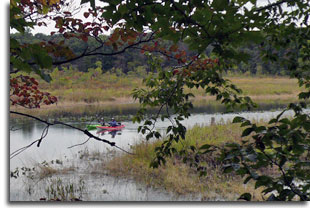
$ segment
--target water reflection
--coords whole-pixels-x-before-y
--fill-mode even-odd
[[[35,164],[58,159],[67,163],[66,167],[72,166],[77,167],[76,170],[81,171],[79,174],[84,174],[83,170],[89,170],[90,167],[100,167],[98,161],[90,160],[85,160],[84,166],[78,158],[81,158],[81,152],[95,152],[108,155],[102,158],[108,158],[113,157],[108,154],[116,149],[104,143],[99,142],[95,140],[91,140],[84,145],[80,145],[73,148],[67,148],[84,142],[88,139],[84,134],[79,131],[60,125],[55,125],[50,127],[47,137],[42,142],[40,149],[35,146],[30,148],[10,161],[10,170],[14,170],[17,167],[33,167]],[[112,177],[108,177],[102,174],[95,175],[93,174],[86,174],[84,179],[89,189],[87,192],[91,194],[84,199],[89,201],[102,200],[172,200],[172,196],[168,195],[161,190],[158,194],[152,190],[145,190],[141,188],[133,181],[118,181]],[[280,111],[267,111],[263,112],[248,112],[224,114],[218,113],[215,114],[203,113],[194,114],[188,119],[181,121],[188,129],[195,125],[210,125],[212,121],[219,123],[230,121],[236,116],[242,116],[248,119],[263,120],[269,119],[278,115]],[[111,140],[118,146],[130,152],[132,146],[139,142],[143,139],[142,135],[137,133],[138,124],[127,121],[123,122],[126,127],[121,130],[117,130],[109,131],[105,130],[99,131],[95,130],[90,132],[98,135],[104,139]],[[32,141],[39,139],[45,126],[44,124],[33,121],[22,124],[14,124],[14,128],[21,130],[10,132],[10,152],[27,145]],[[19,180],[10,179],[10,200],[37,200],[42,194],[48,184],[44,184],[40,187],[33,190],[37,193],[27,194],[24,190],[23,183]],[[166,128],[170,123],[169,119],[157,122],[156,129],[161,131],[162,135]],[[71,122],[70,124],[84,129],[89,122]],[[104,194],[98,193],[99,185],[103,180],[105,185],[103,190],[107,190]],[[74,174],[62,175],[58,177],[64,178],[69,177],[69,180],[78,173],[74,172]],[[293,112],[286,112],[286,116],[292,116]],[[154,196],[158,197],[156,199],[152,198]],[[33,186],[32,182],[29,186]]]
[[[49,128],[47,137],[42,142],[40,147],[38,149],[35,145],[25,151],[10,161],[11,168],[26,164],[34,161],[39,162],[44,160],[48,161],[72,155],[84,147],[77,147],[68,149],[68,147],[83,143],[88,139],[86,135],[74,129],[61,125],[54,125]],[[202,113],[194,114],[189,118],[181,122],[188,128],[190,128],[195,125],[210,125],[213,116],[214,118],[214,122],[218,123],[230,121],[237,115],[246,117],[250,119],[265,120],[275,116],[280,112],[278,111],[272,112],[268,112],[250,112],[223,114],[219,113],[215,114]],[[143,139],[142,135],[137,133],[138,124],[130,121],[122,122],[126,127],[120,131],[101,131],[97,132],[97,130],[91,131],[93,134],[97,134],[104,139],[109,140],[113,140],[117,146],[130,151],[130,147]],[[40,138],[45,125],[39,122],[32,121],[25,124],[15,124],[13,128],[21,128],[19,131],[10,131],[10,151],[11,153],[16,150],[27,145],[31,142]],[[87,143],[87,146],[90,151],[105,151],[115,149],[107,144],[90,139]],[[156,122],[156,128],[163,136],[167,126],[171,125],[170,121],[168,119]],[[69,124],[83,129],[90,123],[88,122],[70,122]]]
[[[122,130],[99,130],[98,129],[97,134],[102,136],[107,134],[111,135],[111,138],[115,138],[116,135],[122,135]]]

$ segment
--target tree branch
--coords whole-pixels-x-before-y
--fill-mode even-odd
[[[131,48],[135,48],[135,46],[140,45],[140,44],[149,42],[155,39],[153,36],[155,33],[156,32],[152,33],[148,39],[140,40],[137,42],[127,46],[122,49],[118,51],[112,52],[105,52],[107,53],[101,52],[94,52],[96,51],[103,47],[103,44],[91,51],[86,53],[86,52],[88,48],[85,49],[82,54],[79,55],[73,58],[61,61],[55,61],[51,64],[58,66],[56,65],[60,65],[72,62],[73,61],[75,61],[83,57],[100,55],[103,56],[110,56],[117,55],[123,53],[127,50]],[[34,62],[32,62],[27,64],[31,65],[35,65],[36,63]]]
[[[280,4],[296,1],[294,0],[282,0],[268,5],[266,6],[261,7],[255,10],[255,11],[259,12],[273,7],[275,6],[282,5]]]
[[[27,114],[14,111],[10,111],[11,115],[12,114],[20,115],[26,117],[31,118],[47,125],[43,131],[40,139],[36,140],[28,145],[17,150],[10,154],[10,159],[11,159],[19,154],[33,145],[37,143],[37,147],[39,147],[43,139],[47,136],[49,127],[55,125],[62,125],[82,132],[90,138],[94,139],[101,142],[108,144],[113,147],[115,147],[129,154],[133,154],[117,146],[115,142],[111,142],[107,140],[100,138],[94,135],[87,130],[82,129],[59,121],[54,121],[53,123],[46,121],[34,116]]]

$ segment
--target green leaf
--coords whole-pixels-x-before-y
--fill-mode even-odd
[[[216,0],[212,2],[212,8],[213,6],[215,10],[220,11],[225,9],[228,4],[228,0]]]
[[[247,184],[252,178],[253,177],[249,176],[244,180],[243,184]]]
[[[27,72],[28,73],[32,72],[32,69],[29,64],[28,64],[24,61],[14,57],[15,56],[11,56],[10,58],[10,62],[13,64],[13,68],[17,69],[21,71]]]
[[[212,145],[206,144],[202,145],[199,149],[209,149],[211,146]]]
[[[251,201],[251,197],[252,197],[250,193],[245,193],[241,195],[238,199],[238,200],[242,200]]]
[[[234,116],[233,123],[239,123],[244,121],[245,119],[245,118],[237,116],[235,118]]]
[[[259,176],[257,179],[256,183],[255,184],[255,189],[259,188],[261,186],[266,186],[271,185],[272,181],[271,177],[264,175],[263,176]]]
[[[43,6],[42,14],[43,12],[43,14],[47,14],[49,11],[49,7],[47,6]]]
[[[250,127],[250,128],[245,129],[242,134],[242,138],[243,137],[247,136],[253,132],[254,128]]]
[[[248,120],[245,121],[239,126],[242,127],[251,125],[251,122]]]
[[[10,38],[10,49],[17,48],[21,47],[20,46],[19,42],[15,39],[14,38]]]
[[[79,4],[84,4],[90,2],[91,7],[94,8],[95,8],[95,0],[81,0],[81,3]]]

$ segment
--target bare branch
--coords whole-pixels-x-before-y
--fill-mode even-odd
[[[79,144],[73,145],[67,148],[69,149],[74,147],[83,145],[87,143],[90,139],[90,137],[84,142]]]
[[[37,117],[31,115],[18,112],[14,111],[10,111],[10,113],[23,116],[34,119],[47,125],[43,131],[40,139],[36,140],[28,145],[17,150],[10,154],[10,159],[11,159],[30,147],[36,143],[38,148],[43,139],[47,136],[49,127],[55,125],[60,125],[67,126],[67,127],[75,129],[82,132],[90,138],[94,139],[101,142],[108,144],[113,147],[115,147],[129,154],[134,154],[129,152],[117,146],[115,142],[111,142],[107,140],[100,138],[94,135],[87,130],[82,129],[59,121],[55,121],[52,123],[41,119]]]

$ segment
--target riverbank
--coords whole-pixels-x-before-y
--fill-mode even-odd
[[[53,120],[75,122],[97,122],[98,118],[103,118],[108,121],[111,117],[115,117],[119,121],[130,121],[137,112],[139,108],[139,104],[134,102],[130,103],[104,103],[90,104],[80,103],[68,104],[49,106],[44,106],[39,109],[27,109],[19,107],[13,107],[9,110],[20,112],[39,117],[39,118],[52,121]],[[214,100],[198,99],[193,101],[194,108],[189,111],[192,113],[206,113],[210,114],[217,113],[221,113],[225,112],[225,106]],[[289,101],[286,100],[277,99],[273,100],[269,100],[266,102],[256,102],[258,106],[255,111],[277,110],[286,108]],[[30,118],[17,115],[11,114],[9,119],[13,122],[21,122],[28,121]],[[156,114],[158,109],[154,108],[152,109],[148,109],[147,114]]]
[[[254,189],[254,184],[250,182],[246,185],[243,185],[243,178],[232,174],[222,174],[221,165],[216,162],[215,158],[208,158],[207,171],[207,176],[200,176],[193,167],[183,162],[181,157],[175,155],[168,159],[166,164],[154,169],[150,168],[150,164],[155,155],[154,149],[162,143],[160,141],[152,142],[144,142],[132,146],[133,155],[124,154],[120,156],[116,157],[109,161],[105,167],[109,175],[116,177],[127,178],[132,178],[138,182],[154,188],[162,188],[171,192],[181,195],[185,194],[200,195],[203,200],[214,200],[221,199],[226,201],[231,200],[235,201],[243,193],[251,193],[253,197],[252,201],[259,201],[263,200],[259,189]],[[205,143],[216,145],[220,145],[227,142],[236,142],[241,140],[240,137],[242,130],[241,125],[228,123],[229,124],[223,124],[211,126],[195,126],[187,132],[185,141],[182,142],[182,146],[187,147],[193,145],[198,147]],[[174,146],[177,149],[181,149],[181,143]]]
[[[58,97],[58,103],[53,105],[42,105],[40,109],[27,109],[16,106],[11,106],[11,110],[22,112],[43,118],[68,120],[91,121],[97,119],[97,116],[106,117],[116,116],[121,120],[129,120],[132,118],[124,115],[134,115],[137,111],[139,107],[139,103],[134,101],[130,94],[135,87],[141,87],[142,78],[134,78],[114,77],[114,82],[110,80],[108,85],[94,80],[76,84],[71,86],[63,85],[55,85],[56,80],[50,84],[42,83],[42,90],[45,90]],[[261,107],[257,110],[266,110],[263,106],[274,106],[273,109],[280,107],[284,107],[291,102],[297,102],[297,95],[302,90],[298,87],[297,80],[290,79],[285,77],[266,77],[262,78],[256,77],[230,77],[231,81],[243,90],[244,95],[250,96]],[[224,111],[224,107],[211,96],[206,96],[202,89],[192,89],[194,90],[184,89],[188,92],[192,92],[195,96],[193,102],[196,109],[207,108],[215,111],[206,111],[211,113]],[[20,119],[20,117],[10,115],[14,119]]]
[[[93,133],[103,138],[114,142],[125,151],[136,153],[136,155],[129,155],[97,140],[87,140],[86,136],[75,130],[64,126],[51,126],[46,137],[39,148],[30,148],[10,160],[10,170],[14,172],[16,167],[38,167],[34,164],[44,164],[45,168],[35,168],[40,172],[33,174],[37,177],[45,177],[39,181],[30,179],[25,185],[24,176],[10,181],[11,189],[11,196],[16,196],[13,200],[38,200],[42,197],[49,198],[45,189],[56,186],[50,179],[59,179],[64,182],[58,186],[79,186],[80,176],[85,182],[85,190],[81,199],[86,201],[107,200],[143,200],[167,200],[171,201],[182,200],[202,200],[211,201],[218,200],[222,201],[235,200],[239,197],[239,193],[248,192],[255,196],[254,200],[260,200],[260,190],[253,190],[252,184],[244,186],[241,178],[233,175],[223,175],[219,166],[209,166],[207,177],[199,177],[195,171],[182,162],[181,158],[175,157],[168,160],[166,166],[155,169],[148,168],[154,154],[154,147],[160,143],[143,142],[143,137],[137,133],[138,124],[129,121],[123,123],[126,127],[114,137],[109,134],[100,135],[93,131]],[[238,114],[215,114],[202,113],[193,115],[189,118],[183,121],[188,130],[186,142],[182,145],[200,145],[204,143],[219,144],[229,141],[239,141],[241,130],[237,124],[228,123]],[[46,126],[40,122],[32,121],[13,126],[15,130],[10,132],[10,146],[11,152],[27,145],[35,139],[40,138]],[[266,121],[278,115],[280,111],[268,112],[245,112],[237,115],[251,120]],[[168,121],[158,121],[156,128],[161,131],[165,131]],[[76,127],[84,128],[88,122],[72,122]],[[215,117],[216,126],[203,127],[210,124],[211,117]],[[128,190],[128,186],[132,186],[132,189]],[[110,163],[106,160],[113,159]],[[286,116],[291,116],[290,112]]]

